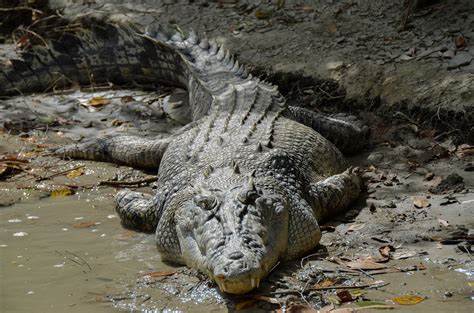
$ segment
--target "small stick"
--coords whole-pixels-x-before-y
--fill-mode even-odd
[[[26,10],[34,12],[34,13],[43,14],[43,12],[39,10],[29,7],[21,6],[23,7],[6,8],[0,8],[0,12],[5,11],[17,11]]]
[[[125,186],[138,185],[146,183],[151,183],[157,181],[157,176],[154,176],[146,178],[140,180],[132,181],[101,181],[97,184],[99,185],[118,186]]]
[[[79,165],[81,166],[77,166],[71,169],[66,170],[56,173],[52,174],[48,176],[37,178],[40,180],[44,180],[52,178],[57,176],[62,175],[71,171],[79,169],[85,167],[84,165]]]

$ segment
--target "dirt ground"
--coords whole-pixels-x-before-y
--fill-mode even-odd
[[[99,162],[60,160],[49,153],[49,148],[86,137],[126,132],[145,136],[164,136],[179,129],[173,109],[176,103],[187,100],[181,91],[162,88],[156,93],[133,90],[91,90],[19,97],[0,101],[0,222],[1,286],[1,308],[6,312],[47,311],[52,312],[177,310],[188,311],[259,311],[278,310],[289,312],[350,312],[363,309],[392,307],[403,312],[471,312],[474,283],[473,243],[474,239],[474,149],[472,145],[474,105],[474,4],[470,1],[441,1],[413,12],[406,18],[400,1],[194,1],[169,4],[163,1],[153,7],[146,0],[139,4],[90,4],[97,14],[111,14],[114,19],[131,19],[144,25],[156,20],[183,30],[192,28],[225,44],[255,72],[278,85],[289,102],[325,112],[345,111],[359,115],[371,126],[371,141],[361,154],[351,158],[351,164],[363,168],[368,188],[348,213],[325,224],[321,247],[305,258],[277,266],[259,289],[244,297],[225,297],[204,277],[185,268],[170,268],[157,258],[152,236],[123,231],[114,215],[112,198],[117,188],[130,187],[153,193],[153,174]],[[71,5],[62,13],[69,15],[89,13],[77,5]],[[0,55],[9,55],[12,46],[0,46]],[[51,1],[60,5],[65,1]]]

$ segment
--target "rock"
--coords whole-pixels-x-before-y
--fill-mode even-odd
[[[466,52],[459,52],[452,58],[448,64],[448,69],[454,69],[463,66],[469,65],[473,58],[474,57],[470,54]]]
[[[461,67],[462,70],[469,73],[474,74],[474,62],[470,62],[472,63],[467,66],[465,66]]]
[[[442,58],[451,59],[455,56],[455,51],[454,49],[450,49],[446,51],[442,54]]]
[[[453,173],[444,179],[437,185],[436,186],[429,189],[430,192],[436,194],[440,194],[445,193],[449,191],[452,192],[459,192],[463,190],[464,188],[464,178],[455,173]]]
[[[375,164],[379,163],[383,160],[384,156],[384,154],[379,152],[375,152],[377,153],[372,153],[367,157],[367,161],[370,163]]]

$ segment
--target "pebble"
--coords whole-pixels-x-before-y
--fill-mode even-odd
[[[449,69],[453,69],[463,66],[469,65],[473,58],[474,57],[470,54],[466,52],[458,52],[450,61],[447,68]]]

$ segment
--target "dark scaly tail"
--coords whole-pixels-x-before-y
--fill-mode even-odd
[[[24,35],[22,41],[25,46],[21,52],[21,59],[10,60],[10,66],[0,68],[0,96],[11,96],[25,93],[42,92],[73,84],[77,84],[82,86],[110,84],[119,85],[155,85],[159,83],[164,83],[187,89],[188,79],[188,74],[186,62],[181,54],[170,46],[158,41],[154,41],[134,31],[132,27],[118,27],[113,24],[92,19],[83,18],[79,20],[70,22],[57,18],[55,22],[44,26],[40,23]]]

